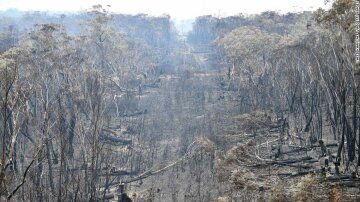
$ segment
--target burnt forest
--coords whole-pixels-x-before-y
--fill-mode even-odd
[[[281,13],[269,10],[258,14],[241,14],[228,16],[204,15],[187,22],[190,28],[187,32],[181,31],[170,15],[124,14],[109,11],[110,6],[96,5],[80,12],[58,13],[54,12],[9,10],[0,13],[0,201],[30,201],[49,202],[53,201],[186,202],[225,202],[256,201],[261,202],[360,201],[360,63],[356,61],[359,56],[359,2],[355,0],[332,0],[328,9],[321,8],[311,11]]]

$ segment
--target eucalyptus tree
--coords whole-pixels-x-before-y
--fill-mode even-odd
[[[22,114],[25,110],[23,103],[26,99],[20,90],[19,75],[18,65],[16,63],[17,52],[15,49],[11,49],[1,55],[0,60],[0,70],[2,77],[0,84],[0,91],[1,115],[0,119],[1,123],[1,156],[0,179],[0,191],[1,197],[6,197],[9,193],[9,187],[11,188],[9,181],[13,177],[17,177],[16,172],[18,173],[16,145],[19,133],[19,124],[23,119]],[[9,172],[11,169],[13,172]]]
[[[302,128],[302,131],[311,133],[310,140],[314,141],[323,138],[324,120],[330,123],[333,133],[333,137],[339,141],[339,145],[335,165],[340,165],[341,161],[346,164],[346,170],[355,157],[355,145],[358,128],[357,107],[358,109],[357,98],[358,91],[357,84],[357,79],[355,75],[354,50],[354,25],[352,22],[354,14],[354,1],[334,1],[333,6],[330,10],[326,11],[320,9],[314,14],[315,21],[309,19],[307,23],[304,22],[295,27],[292,32],[282,38],[279,44],[275,55],[277,60],[276,64],[286,69],[281,71],[291,76],[286,78],[283,86],[294,89],[285,93],[289,103],[289,110],[295,114],[299,113],[303,115],[305,121]],[[343,153],[346,140],[347,158]],[[293,108],[299,108],[294,112]]]
[[[342,80],[342,85],[345,85],[341,94],[338,94],[337,102],[341,105],[340,115],[343,123],[347,124],[342,129],[343,131],[341,137],[340,145],[338,151],[338,162],[341,158],[340,155],[344,146],[345,136],[347,141],[348,162],[352,162],[355,158],[355,144],[359,126],[357,116],[358,112],[358,79],[356,75],[358,69],[358,65],[355,56],[356,25],[355,17],[356,13],[356,9],[355,5],[356,1],[352,0],[335,0],[330,2],[332,5],[331,9],[327,10],[320,9],[316,11],[315,16],[318,23],[325,29],[331,33],[332,40],[331,41],[332,45],[331,49],[334,63],[335,63],[336,67],[341,68],[341,75],[347,74],[347,79]],[[347,108],[351,108],[351,116],[346,116]],[[360,164],[360,151],[358,148],[358,167]],[[353,100],[349,104],[349,99]]]
[[[249,99],[247,102],[253,103],[254,109],[263,108],[267,105],[266,100],[270,100],[269,89],[265,89],[272,86],[267,84],[269,77],[269,71],[270,64],[268,62],[276,43],[280,40],[280,36],[276,34],[263,31],[255,27],[241,27],[234,30],[217,40],[217,43],[219,47],[224,49],[226,57],[228,61],[226,74],[229,81],[229,88],[234,88],[244,100]]]

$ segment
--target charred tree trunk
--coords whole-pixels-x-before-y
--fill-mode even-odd
[[[58,124],[60,135],[60,167],[58,193],[58,202],[63,201],[66,199],[62,196],[65,195],[62,190],[66,191],[66,183],[63,182],[64,175],[67,175],[66,170],[66,154],[67,144],[66,131],[67,133],[66,126],[65,115],[63,114],[64,110],[61,103],[61,99],[62,98],[58,97],[58,103],[59,109],[58,120],[59,126]]]
[[[71,115],[69,128],[68,133],[68,145],[67,143],[68,147],[67,152],[69,158],[72,159],[73,159],[74,155],[73,157],[74,153],[73,142],[75,134],[76,120],[76,116],[74,112],[74,110]]]
[[[44,120],[42,128],[42,134],[45,139],[46,152],[46,156],[48,164],[48,180],[52,194],[56,193],[55,192],[55,189],[53,179],[52,167],[51,150],[51,140],[49,136],[49,130],[48,132],[49,123],[49,119],[48,104],[46,100],[43,107],[44,113],[43,111]]]
[[[42,157],[42,153],[40,150],[40,152],[37,162],[38,160],[38,164],[36,172],[35,185],[34,190],[35,188],[36,196],[36,201],[42,202],[43,200],[42,183],[42,176],[43,168]]]
[[[341,109],[341,121],[342,127],[341,140],[338,148],[336,160],[336,164],[339,165],[340,165],[341,161],[341,153],[343,149],[345,139],[346,127],[346,93],[346,89],[342,90],[340,99]]]
[[[46,150],[46,154],[48,165],[48,179],[51,191],[54,195],[55,192],[55,188],[53,178],[53,165],[51,157],[51,153],[50,144],[51,140],[48,138],[47,137],[45,141],[46,143],[45,142]]]
[[[67,153],[68,158],[73,159],[74,151],[73,143],[75,135],[75,130],[77,119],[76,120],[75,108],[73,100],[71,95],[69,95],[68,98],[68,104],[70,107],[70,116],[68,132]]]

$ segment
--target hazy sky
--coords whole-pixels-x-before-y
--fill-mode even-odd
[[[275,10],[283,12],[309,10],[314,10],[319,7],[324,6],[324,0],[55,0],[0,0],[0,10],[5,10],[9,8],[16,8],[20,10],[39,10],[62,11],[75,11],[87,9],[96,4],[111,5],[110,11],[118,12],[128,14],[146,13],[152,15],[170,14],[172,18],[183,19],[187,19],[202,15],[210,14],[224,16],[242,13],[246,13],[250,14],[257,13],[267,10]]]

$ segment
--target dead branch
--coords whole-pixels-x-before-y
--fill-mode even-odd
[[[41,147],[36,154],[28,166],[27,166],[23,175],[22,182],[11,192],[12,193],[8,195],[7,200],[10,200],[16,193],[25,183],[26,181],[26,177],[29,170],[35,161],[36,158],[42,149],[42,147]]]

